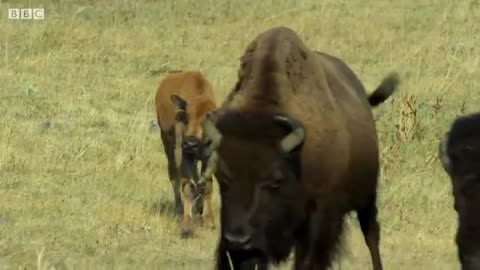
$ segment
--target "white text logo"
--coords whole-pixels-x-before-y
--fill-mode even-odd
[[[34,19],[35,20],[43,20],[45,15],[44,10],[43,8],[34,8],[36,9],[30,8],[24,8],[20,9],[8,9],[8,19],[13,19],[30,20]]]

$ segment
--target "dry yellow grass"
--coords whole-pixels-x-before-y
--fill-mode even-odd
[[[456,218],[453,208],[449,181],[439,166],[436,154],[438,140],[455,116],[480,109],[480,42],[479,1],[418,0],[393,1],[333,0],[316,1],[270,0],[263,1],[247,0],[217,1],[210,0],[68,1],[0,1],[0,206],[0,269],[187,269],[211,269],[218,232],[196,227],[197,238],[190,240],[180,240],[178,221],[172,218],[171,204],[172,196],[166,173],[166,164],[158,130],[150,128],[150,121],[154,119],[153,96],[162,74],[156,73],[169,69],[200,69],[212,82],[219,100],[223,99],[235,82],[239,57],[250,40],[269,27],[283,25],[296,30],[309,47],[331,53],[345,60],[358,74],[370,92],[391,69],[399,71],[403,80],[400,92],[391,100],[375,111],[380,139],[383,169],[379,194],[379,215],[382,228],[381,252],[386,269],[458,269],[454,240]],[[349,222],[342,259],[335,266],[342,269],[369,269],[370,261],[356,219],[353,215]],[[6,17],[8,7],[45,7],[45,21],[9,21]]]

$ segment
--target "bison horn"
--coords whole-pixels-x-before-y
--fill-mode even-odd
[[[222,137],[222,135],[215,126],[215,125],[212,120],[208,115],[203,121],[202,124],[202,128],[205,135],[205,136],[211,140],[211,148],[214,149],[218,147],[221,141]]]
[[[444,169],[448,172],[450,172],[451,166],[450,157],[449,159],[448,152],[447,144],[448,138],[448,134],[447,132],[445,136],[442,140],[439,145],[439,158]]]
[[[281,149],[285,152],[287,153],[291,151],[303,142],[305,134],[304,128],[300,122],[294,119],[288,117],[282,116],[275,116],[274,120],[280,123],[285,124],[289,127],[290,127],[292,131],[286,136],[281,140],[280,145]]]

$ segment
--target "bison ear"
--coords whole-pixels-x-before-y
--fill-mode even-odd
[[[185,111],[187,106],[187,102],[182,98],[177,95],[171,95],[171,97],[170,97],[173,104],[179,109]]]

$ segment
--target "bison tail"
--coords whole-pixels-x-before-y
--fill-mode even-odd
[[[399,75],[395,72],[388,74],[383,80],[379,86],[369,95],[368,100],[371,106],[374,107],[382,103],[386,100],[394,93],[397,88],[399,84]]]

